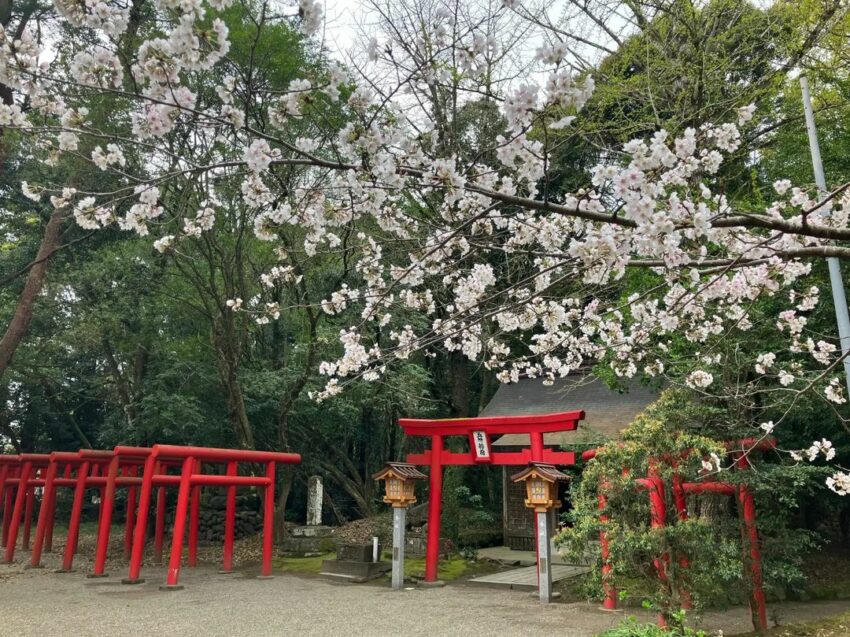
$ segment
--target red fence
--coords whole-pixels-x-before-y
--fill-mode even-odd
[[[73,499],[61,572],[71,572],[77,548],[86,489],[97,488],[100,494],[100,508],[94,568],[89,577],[104,577],[117,489],[127,489],[127,502],[124,535],[124,553],[129,562],[129,573],[122,583],[133,584],[144,581],[140,576],[147,535],[147,525],[154,489],[156,493],[154,555],[157,562],[162,563],[166,506],[166,488],[177,488],[177,505],[171,539],[171,550],[165,589],[180,589],[179,576],[187,522],[189,529],[188,566],[196,566],[201,488],[226,488],[226,500],[223,572],[231,573],[235,525],[236,489],[250,487],[262,489],[264,511],[262,577],[271,577],[276,464],[300,464],[300,454],[166,445],[155,445],[150,448],[118,446],[111,451],[91,450],[45,454],[0,455],[0,505],[3,509],[1,542],[5,550],[2,558],[8,563],[13,561],[22,526],[20,547],[28,549],[37,488],[43,491],[29,567],[40,568],[42,552],[52,550],[57,491],[61,488],[73,488]],[[263,471],[253,475],[258,465]]]

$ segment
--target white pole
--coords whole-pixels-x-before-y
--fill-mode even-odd
[[[395,590],[401,590],[404,586],[404,556],[405,542],[406,508],[393,508],[393,542],[392,565],[392,588]]]
[[[541,603],[550,603],[552,599],[551,546],[549,527],[549,512],[537,512],[537,531],[538,535],[537,539],[538,553],[538,578],[539,598]]]
[[[377,536],[373,536],[372,541],[372,546],[373,552],[372,550],[373,564],[379,561],[378,549],[378,545],[379,539]]]
[[[829,256],[827,260],[842,354],[844,355],[844,365],[848,394],[850,398],[850,359],[847,355],[850,344],[850,319],[841,272],[839,258]],[[817,135],[808,82],[804,75],[800,79],[807,131],[816,184],[821,192],[821,196],[825,195],[827,190]]]

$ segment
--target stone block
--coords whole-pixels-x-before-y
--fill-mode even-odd
[[[333,527],[325,526],[298,526],[290,528],[290,533],[292,537],[299,537],[316,538],[329,537],[333,535],[335,531]]]
[[[391,562],[366,562],[346,560],[325,560],[323,562],[321,575],[327,577],[338,579],[344,579],[354,582],[364,582],[381,576],[392,568]]]
[[[344,561],[350,561],[366,563],[372,563],[373,553],[373,547],[372,543],[364,544],[340,544],[337,548],[337,560]],[[382,548],[379,544],[378,551],[378,555],[381,555]]]

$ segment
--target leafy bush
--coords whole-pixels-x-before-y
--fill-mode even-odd
[[[679,628],[672,627],[664,629],[655,624],[641,624],[633,617],[629,617],[613,628],[602,633],[597,637],[706,637],[706,632],[699,630],[695,630],[687,627]]]

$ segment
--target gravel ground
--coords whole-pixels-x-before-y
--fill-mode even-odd
[[[54,574],[50,568],[26,571],[20,564],[0,565],[0,636],[19,637],[69,634],[95,637],[116,635],[234,637],[260,637],[290,634],[310,636],[459,635],[488,636],[555,635],[573,637],[589,637],[620,621],[621,613],[605,613],[592,605],[580,603],[557,603],[542,607],[529,593],[483,588],[461,583],[435,589],[415,589],[394,593],[382,584],[353,585],[335,583],[312,577],[283,574],[266,581],[252,576],[256,569],[228,576],[217,574],[213,567],[184,568],[181,574],[182,591],[161,592],[157,587],[165,578],[165,569],[148,567],[142,571],[148,582],[137,586],[120,585],[121,572],[114,570],[111,578],[86,580],[83,570],[69,574]],[[850,601],[813,604],[787,604],[770,609],[783,623],[818,618],[848,610]],[[706,616],[704,626],[711,629],[722,627],[727,636],[750,628],[745,608]]]

